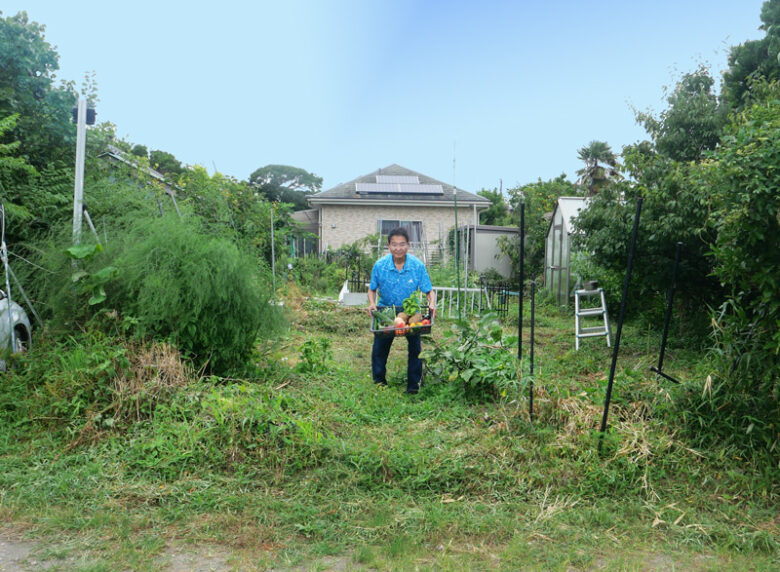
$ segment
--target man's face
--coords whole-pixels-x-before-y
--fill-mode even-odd
[[[405,256],[407,252],[409,245],[405,238],[402,236],[395,235],[391,237],[389,244],[389,248],[392,254],[395,258],[399,258]]]

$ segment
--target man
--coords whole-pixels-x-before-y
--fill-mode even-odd
[[[409,237],[406,230],[399,227],[390,231],[388,238],[389,254],[377,260],[373,267],[368,293],[369,313],[376,310],[378,306],[402,306],[403,300],[418,289],[426,294],[432,318],[435,314],[435,294],[425,266],[419,259],[408,253]],[[421,338],[419,334],[408,336],[407,393],[414,394],[418,393],[422,374],[422,361],[419,357],[421,350]],[[394,337],[385,337],[375,336],[372,351],[372,374],[374,382],[381,385],[386,385],[386,364]],[[379,302],[377,302],[377,290],[379,290]]]

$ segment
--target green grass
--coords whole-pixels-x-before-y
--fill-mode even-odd
[[[0,403],[0,518],[31,539],[44,539],[38,557],[72,570],[164,569],[174,543],[223,547],[234,569],[297,569],[562,570],[612,569],[772,570],[780,564],[777,469],[727,449],[698,450],[689,432],[675,424],[676,389],[647,371],[657,358],[658,335],[643,328],[625,326],[608,432],[598,454],[598,432],[611,353],[601,339],[588,340],[575,353],[572,317],[542,304],[537,310],[534,423],[529,422],[527,397],[523,392],[496,402],[465,402],[446,384],[429,378],[418,396],[405,395],[405,341],[393,344],[387,388],[373,386],[370,376],[370,339],[365,313],[310,301],[292,310],[289,334],[258,348],[256,380],[197,379],[192,373],[171,367],[171,352],[153,354],[168,365],[165,390],[133,356],[140,348],[128,345],[128,361],[105,366],[122,342],[85,333],[66,344],[43,341],[6,379]],[[667,356],[665,368],[689,384],[703,385],[708,365],[696,351],[676,349]],[[327,366],[317,373],[298,368],[303,342],[324,337],[332,341]],[[447,324],[443,319],[434,329],[437,339]]]

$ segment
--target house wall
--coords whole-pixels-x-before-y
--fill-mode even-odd
[[[428,243],[438,240],[440,236],[444,240],[449,229],[455,226],[455,209],[450,207],[393,206],[321,205],[321,250],[335,249],[364,237],[378,232],[377,220],[401,220],[422,221],[424,234]],[[458,223],[461,225],[466,223],[473,224],[473,208],[470,206],[458,208]]]

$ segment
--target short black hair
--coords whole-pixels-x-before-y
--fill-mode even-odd
[[[410,242],[409,234],[408,234],[407,230],[401,227],[397,227],[390,230],[388,235],[387,242],[389,244],[393,236],[402,236],[405,238],[406,242]]]

